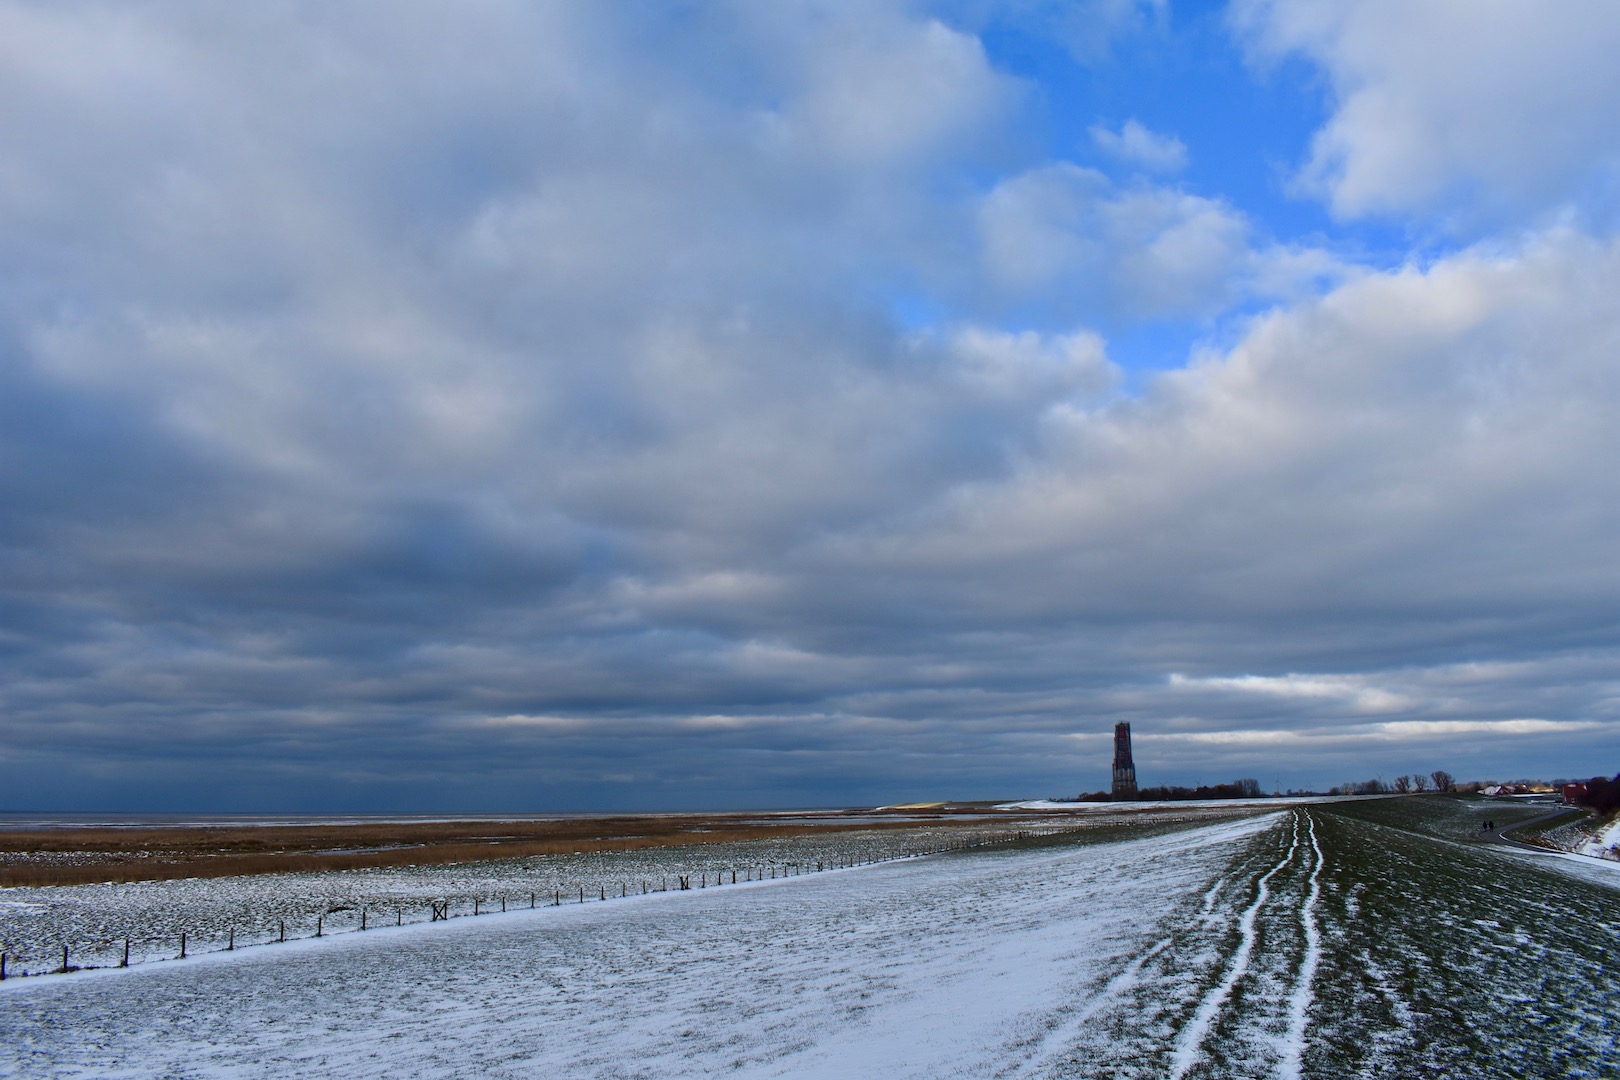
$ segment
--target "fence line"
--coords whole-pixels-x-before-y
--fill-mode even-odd
[[[721,887],[728,872],[731,884],[764,882],[837,869],[846,869],[1010,844],[1037,838],[1044,839],[1081,831],[1085,825],[1057,829],[1023,830],[973,839],[953,840],[941,846],[919,851],[861,857],[840,854],[815,860],[815,870],[809,870],[810,861],[776,861],[716,871],[711,887],[706,868],[698,873],[696,888]],[[0,981],[23,977],[131,967],[131,941],[161,942],[163,938],[124,936],[118,963],[74,964],[69,943],[61,944],[61,965],[43,970],[8,968],[7,962],[25,960],[10,950],[0,950]],[[493,913],[482,907],[484,895],[458,898],[463,908],[470,901],[472,910],[456,910],[457,896],[428,900],[429,923]],[[664,875],[656,890],[649,879],[642,879],[642,895],[674,891],[692,891],[693,874],[676,874],[677,889],[670,889],[670,875]],[[197,955],[198,949],[188,947],[188,932],[183,930],[168,941],[179,946],[176,955],[134,961],[138,965]],[[243,948],[287,942],[287,921],[281,918],[266,940],[243,944]],[[314,934],[304,940],[333,936],[324,926],[325,917],[344,909],[336,908],[316,916]],[[621,879],[619,897],[610,897],[605,884],[598,884],[598,902],[629,897],[628,883]],[[350,933],[363,932],[370,928],[370,904],[361,904],[358,924]],[[82,950],[102,956],[107,948],[117,949],[117,937]],[[237,951],[235,927],[228,929],[226,946],[205,952]],[[587,903],[586,887],[582,882],[577,889],[577,904]],[[403,926],[404,905],[394,904],[397,926]],[[555,888],[552,906],[562,906],[563,892]],[[500,895],[500,912],[508,911],[509,893]],[[529,908],[536,909],[539,891],[530,891]]]

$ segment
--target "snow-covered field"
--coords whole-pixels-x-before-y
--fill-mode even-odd
[[[1317,806],[1120,842],[969,851],[754,883],[393,928],[131,968],[0,983],[0,1073],[34,1076],[364,1076],[665,1077],[707,1075],[846,1077],[1612,1076],[1620,982],[1605,961],[1620,943],[1620,890],[1562,874],[1563,862],[1420,835],[1367,804],[1354,816]]]
[[[65,945],[73,967],[118,965],[128,940],[131,964],[176,956],[184,933],[189,953],[253,946],[282,939],[356,931],[361,926],[430,921],[435,901],[452,916],[503,909],[680,889],[682,877],[697,890],[719,881],[777,880],[818,870],[907,857],[965,845],[994,843],[1016,834],[1046,834],[1080,829],[1093,836],[1130,821],[1130,829],[1169,829],[1254,811],[1228,805],[1156,811],[1149,826],[1139,810],[1084,818],[991,819],[967,824],[841,831],[746,841],[373,869],[0,889],[0,943],[13,975],[59,970]]]

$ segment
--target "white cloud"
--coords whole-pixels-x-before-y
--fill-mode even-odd
[[[1184,169],[1187,164],[1186,144],[1173,136],[1155,133],[1132,117],[1117,132],[1099,124],[1088,129],[1094,144],[1106,154],[1129,165],[1155,172],[1175,172]]]
[[[1610,103],[1620,97],[1620,68],[1612,60],[1620,48],[1620,8],[1606,0],[1578,0],[1549,4],[1470,0],[1327,2],[1323,0],[1242,0],[1233,6],[1233,21],[1259,59],[1300,53],[1324,68],[1332,84],[1334,112],[1315,138],[1301,180],[1324,195],[1340,216],[1418,212],[1454,217],[1517,215],[1592,197],[1612,198],[1620,167],[1620,127]]]
[[[1295,698],[1341,702],[1359,712],[1387,712],[1411,708],[1415,702],[1410,696],[1377,686],[1372,678],[1365,676],[1335,676],[1290,674],[1279,676],[1190,677],[1177,673],[1170,676],[1169,685],[1174,690],[1212,690],[1284,698]]]
[[[1015,300],[1037,298],[1072,317],[1151,318],[1205,317],[1254,297],[1294,297],[1313,291],[1317,282],[1345,277],[1347,269],[1325,252],[1257,243],[1249,219],[1224,202],[1161,186],[1117,186],[1100,172],[1064,162],[1026,171],[1003,180],[984,196],[977,217],[984,269],[991,285]]]
[[[1620,291],[1620,246],[1557,231],[1535,238],[1518,251],[1473,250],[1434,264],[1351,281],[1321,299],[1259,319],[1234,348],[1162,377],[1145,396],[1100,409],[1058,407],[1045,419],[1045,446],[1012,481],[963,484],[920,532],[898,541],[909,565],[947,564],[953,576],[983,572],[997,603],[1056,611],[1118,603],[1121,611],[1213,612],[1406,611],[1416,624],[1425,611],[1516,610],[1529,596],[1582,610],[1616,585],[1601,573],[1620,522],[1610,461],[1620,460],[1620,431],[1610,420],[1620,398],[1612,351],[1620,319],[1602,298]],[[1025,581],[1014,567],[1044,564],[1050,570]]]

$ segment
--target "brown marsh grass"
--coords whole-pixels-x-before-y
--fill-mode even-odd
[[[516,821],[460,821],[254,826],[36,828],[0,831],[0,886],[43,886],[443,864],[582,852],[597,852],[729,842],[825,832],[918,827],[916,815],[893,821],[786,818],[780,823],[761,823],[756,815],[660,815]],[[929,821],[949,826],[949,817]]]

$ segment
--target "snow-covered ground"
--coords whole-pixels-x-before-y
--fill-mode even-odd
[[[1615,1056],[1609,1017],[1620,989],[1600,960],[1620,937],[1620,892],[1542,873],[1549,861],[1482,844],[1468,848],[1304,808],[1121,842],[960,852],[754,883],[377,930],[130,968],[13,980],[0,984],[0,1075],[640,1077],[905,1077],[1598,1076]]]
[[[1613,860],[1620,860],[1620,816],[1618,816],[1584,843],[1577,853],[1588,856]]]
[[[1274,815],[1128,843],[1019,852],[1014,858],[969,854],[921,859],[708,891],[679,892],[371,932],[136,968],[10,981],[0,987],[0,1068],[39,1076],[114,1071],[127,1075],[341,1075],[682,1076],[686,1075],[978,1077],[1038,1073],[1068,1058],[1090,1023],[1105,1016],[1142,973],[1143,961],[1176,925],[1213,909],[1233,854],[1279,828]]]

